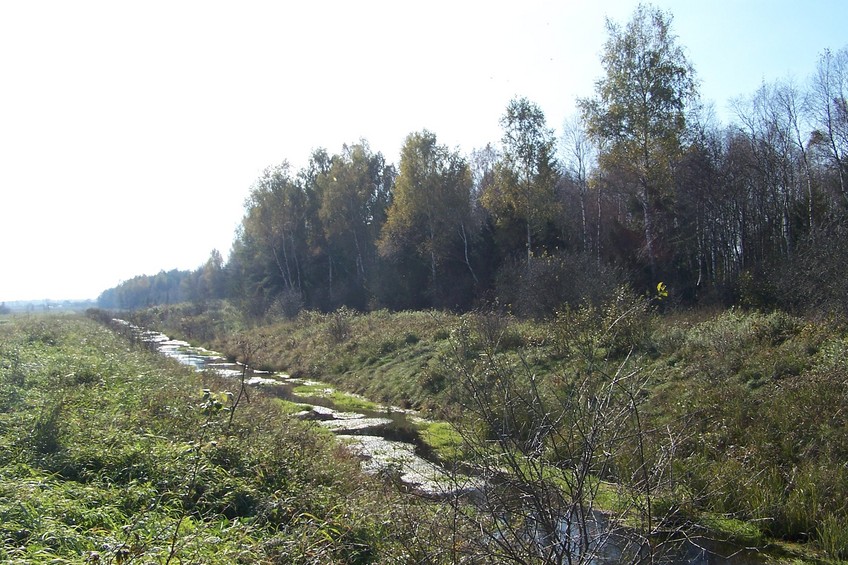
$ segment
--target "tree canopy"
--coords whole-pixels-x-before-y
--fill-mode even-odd
[[[848,304],[833,281],[848,279],[848,269],[832,265],[830,242],[842,247],[848,210],[848,102],[848,48],[823,52],[805,83],[778,80],[734,101],[735,120],[722,125],[700,104],[695,69],[674,32],[672,15],[643,3],[625,23],[607,21],[601,75],[591,96],[578,100],[580,112],[565,125],[560,145],[540,106],[523,96],[510,100],[500,118],[501,138],[467,154],[438,142],[436,134],[425,129],[406,136],[397,167],[362,139],[333,154],[322,148],[313,150],[306,167],[296,171],[286,160],[265,170],[251,187],[244,215],[226,262],[218,252],[192,273],[138,278],[103,293],[101,305],[132,308],[160,302],[228,297],[253,316],[296,315],[300,310],[445,308],[459,310],[493,305],[522,315],[545,316],[626,283],[642,294],[665,284],[670,302],[775,305],[799,309],[812,304]],[[823,295],[812,301],[804,285],[815,285]]]
[[[596,97],[580,101],[590,134],[596,137],[601,148],[600,161],[602,167],[619,171],[618,181],[637,202],[642,212],[645,254],[654,277],[656,275],[657,247],[660,229],[657,212],[670,196],[672,184],[671,171],[674,162],[682,152],[682,138],[686,130],[686,113],[688,106],[697,97],[693,70],[671,31],[671,16],[647,5],[639,5],[631,20],[623,28],[614,22],[607,20],[608,37],[602,58],[605,76],[596,83]]]

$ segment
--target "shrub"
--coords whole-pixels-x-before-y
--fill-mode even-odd
[[[300,292],[293,289],[289,289],[283,291],[273,300],[266,313],[266,319],[271,320],[282,318],[291,320],[296,318],[304,308],[304,301]]]
[[[351,334],[352,320],[355,314],[353,311],[343,307],[328,315],[326,325],[326,334],[331,344],[338,344],[347,341]]]
[[[420,340],[420,339],[416,334],[412,333],[407,333],[404,338],[404,343],[407,345],[412,345],[417,344]]]
[[[599,264],[597,258],[584,254],[559,253],[551,255],[546,254],[532,258],[528,267],[526,256],[504,262],[496,277],[496,293],[500,304],[512,305],[512,311],[519,316],[540,319],[549,317],[565,306],[576,307],[583,303],[598,305],[606,300],[623,284],[624,278],[620,270],[605,264]]]

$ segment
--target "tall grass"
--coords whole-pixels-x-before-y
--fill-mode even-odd
[[[358,461],[308,424],[292,419],[274,402],[255,395],[231,414],[226,392],[238,384],[209,375],[201,375],[130,344],[93,321],[69,317],[19,317],[0,325],[0,386],[6,395],[0,417],[0,556],[2,562],[92,562],[317,563],[369,563],[405,555],[405,523],[391,520],[394,494],[379,481],[360,474]]]
[[[656,493],[670,520],[697,522],[701,512],[711,524],[746,520],[745,540],[766,536],[804,542],[826,549],[834,559],[845,555],[838,540],[848,519],[848,479],[844,464],[848,455],[848,340],[839,326],[812,322],[780,312],[732,311],[659,314],[644,306],[641,298],[623,290],[606,303],[563,311],[552,320],[531,322],[500,313],[472,313],[457,315],[439,312],[301,313],[297,318],[247,330],[267,341],[261,355],[263,365],[328,381],[345,390],[362,394],[374,401],[429,410],[434,415],[460,421],[470,401],[449,361],[458,357],[468,363],[491,357],[501,366],[519,368],[512,390],[523,391],[533,378],[545,400],[564,399],[574,391],[576,377],[595,370],[612,374],[623,361],[637,365],[647,382],[638,395],[644,435],[644,460],[661,472],[665,491]],[[611,461],[604,480],[622,480],[625,471],[639,468],[621,452],[621,461]],[[203,314],[195,319],[184,311],[177,317],[185,327],[203,326]],[[235,351],[224,331],[216,336],[217,346]]]

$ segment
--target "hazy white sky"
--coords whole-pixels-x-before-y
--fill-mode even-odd
[[[592,95],[594,82],[602,75],[599,57],[605,38],[604,17],[626,23],[637,4],[634,0],[594,1],[543,0],[501,1],[431,0],[427,2],[338,0],[253,2],[177,1],[0,1],[0,300],[90,298],[130,277],[176,268],[193,269],[205,261],[214,247],[227,256],[250,186],[264,168],[287,159],[299,168],[317,146],[333,153],[362,137],[395,164],[405,135],[427,127],[445,144],[467,152],[500,139],[498,121],[511,97],[525,96],[545,110],[549,125],[559,130],[564,119],[575,112],[575,99]],[[841,0],[658,0],[652,3],[674,14],[674,29],[697,72],[704,100],[713,101],[723,120],[728,99],[753,93],[762,82],[788,78],[805,81],[824,48],[839,49],[848,44],[848,3]]]

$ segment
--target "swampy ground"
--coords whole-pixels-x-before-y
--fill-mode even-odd
[[[576,454],[590,461],[585,502],[651,538],[685,530],[760,549],[768,562],[839,561],[848,550],[845,410],[848,406],[848,337],[838,322],[804,320],[781,313],[731,311],[666,315],[621,304],[604,310],[567,312],[548,322],[528,322],[494,314],[307,312],[294,319],[245,324],[222,302],[203,309],[188,306],[139,312],[137,321],[262,367],[325,381],[377,403],[416,408],[441,421],[421,434],[443,461],[484,470],[494,451],[499,450],[498,471],[514,462],[509,478],[536,478],[560,491],[560,500],[572,501]],[[233,380],[198,372],[155,354],[107,328],[103,311],[91,316],[11,316],[0,321],[0,442],[0,522],[4,541],[0,558],[10,562],[295,562],[306,563],[509,562],[519,555],[480,541],[480,527],[491,526],[493,518],[462,503],[429,500],[404,491],[387,475],[364,474],[359,459],[319,426],[293,418],[294,406],[258,392],[232,410]],[[528,389],[545,413],[576,411],[608,388],[587,384],[616,374],[639,375],[627,401],[638,408],[642,458],[634,461],[634,434],[609,435],[596,415],[593,423],[604,448],[589,452],[571,443],[580,427],[561,417],[557,434],[525,433],[541,420],[515,399]],[[608,411],[630,406],[610,393]],[[509,401],[491,412],[474,399],[489,402]],[[632,412],[625,411],[627,429],[636,429]]]

